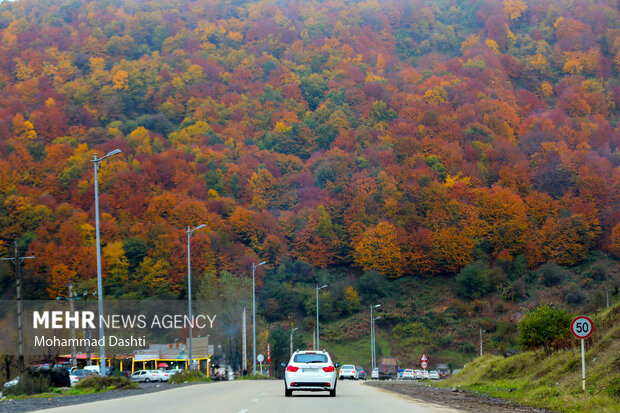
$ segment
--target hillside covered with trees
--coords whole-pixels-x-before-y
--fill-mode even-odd
[[[242,1],[21,0],[0,3],[0,255],[7,256],[15,239],[37,257],[28,264],[28,298],[62,297],[70,280],[92,289],[95,271],[93,156],[119,148],[123,152],[103,163],[100,172],[101,229],[106,298],[186,298],[186,227],[207,224],[192,236],[192,271],[203,299],[246,285],[252,262],[268,261],[258,272],[262,314],[268,322],[296,319],[312,311],[314,283],[327,278],[333,287],[322,298],[331,304],[333,318],[352,316],[370,302],[418,281],[445,288],[454,308],[472,312],[472,302],[491,294],[500,301],[516,304],[527,298],[529,285],[555,286],[570,281],[576,294],[589,282],[617,274],[620,243],[620,132],[617,121],[620,102],[620,25],[617,0],[422,0]],[[586,276],[569,268],[603,260]],[[9,270],[2,281],[5,299],[13,297]],[[402,323],[394,334],[407,335],[411,324]],[[393,311],[416,311],[399,305]]]

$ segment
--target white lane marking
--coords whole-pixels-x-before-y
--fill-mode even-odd
[[[257,402],[260,400],[257,398],[255,399],[250,400],[253,402]]]

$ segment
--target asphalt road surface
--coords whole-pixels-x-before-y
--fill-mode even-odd
[[[329,397],[327,392],[294,392],[293,397],[285,398],[283,380],[259,380],[257,381],[236,381],[195,385],[146,394],[39,411],[37,412],[78,413],[148,412],[157,413],[222,412],[242,413],[305,412],[358,412],[454,413],[459,411],[427,403],[352,381],[337,381],[337,396],[333,398]]]

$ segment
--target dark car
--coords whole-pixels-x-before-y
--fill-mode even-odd
[[[361,380],[366,380],[366,374],[365,369],[361,366],[356,366],[356,370],[358,371],[358,379]]]

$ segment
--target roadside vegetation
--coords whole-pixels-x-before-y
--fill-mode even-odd
[[[205,375],[205,374],[200,371],[194,370],[186,370],[188,371],[183,371],[176,374],[169,378],[169,383],[174,384],[184,383],[199,382],[209,382],[212,380]]]
[[[529,351],[510,357],[487,355],[478,358],[467,364],[464,369],[452,377],[436,384],[442,386],[458,386],[469,390],[482,392],[495,397],[505,398],[518,403],[565,412],[617,412],[620,403],[620,303],[593,317],[596,334],[586,340],[586,392],[581,391],[581,356],[578,340],[573,338],[570,348],[555,350],[541,343],[536,351]]]
[[[243,376],[244,375],[239,376],[236,380],[272,380],[276,378],[269,376],[261,374],[250,374]]]
[[[118,390],[124,390],[137,389],[138,385],[127,378],[118,376],[104,377],[94,376],[83,379],[71,387],[53,387],[51,383],[42,375],[28,375],[16,385],[3,390],[4,396],[17,399],[28,398],[53,397],[78,395],[95,393]]]

